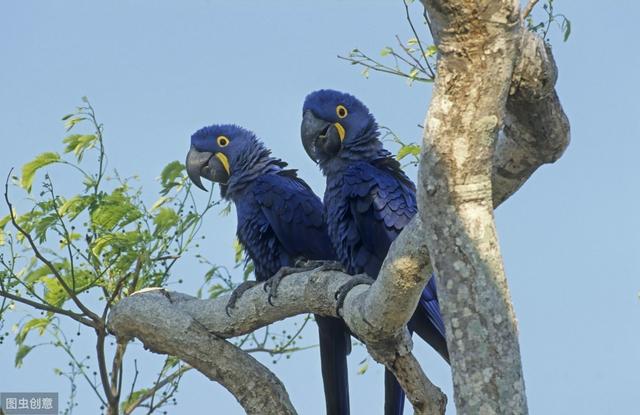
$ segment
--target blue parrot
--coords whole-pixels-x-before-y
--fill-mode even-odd
[[[327,232],[322,202],[302,179],[297,177],[296,170],[286,169],[287,163],[271,156],[271,152],[249,131],[236,125],[214,125],[199,130],[191,136],[191,147],[186,160],[187,173],[194,184],[204,190],[201,177],[220,184],[222,198],[233,201],[237,212],[237,237],[254,263],[256,282],[242,285],[233,293],[231,302],[253,285],[274,280],[273,276],[283,268],[295,266],[298,260],[336,260],[335,254]],[[351,349],[349,331],[341,319],[315,315],[319,330],[319,341],[327,414],[349,415],[348,373],[346,357]]]
[[[352,95],[333,90],[318,90],[308,95],[304,102],[301,135],[303,145],[309,157],[317,163],[326,177],[324,200],[329,235],[339,260],[351,275],[364,273],[375,279],[392,242],[417,212],[415,186],[402,170],[399,163],[390,152],[384,149],[379,137],[378,125],[366,106]],[[446,343],[444,326],[440,312],[435,283],[435,278],[431,278],[424,290],[416,310],[408,326],[427,342],[449,363],[449,357]],[[385,375],[385,415],[402,414],[404,405],[404,393],[391,373],[387,371]],[[349,287],[367,282],[361,278],[355,278]]]

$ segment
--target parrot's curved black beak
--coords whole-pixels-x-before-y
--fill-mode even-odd
[[[229,179],[229,171],[228,160],[222,153],[200,152],[193,145],[187,154],[186,163],[186,168],[188,176],[197,187],[203,190],[208,191],[201,182],[201,177],[217,183],[226,184]]]
[[[322,159],[329,159],[336,155],[340,151],[345,134],[344,127],[338,123],[332,123],[321,119],[315,116],[311,110],[305,110],[301,126],[301,139],[305,150],[311,159],[318,163]]]

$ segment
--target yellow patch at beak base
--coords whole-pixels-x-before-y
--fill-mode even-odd
[[[217,152],[216,154],[215,152],[215,157],[220,161],[228,175],[230,175],[230,168],[228,158],[223,153],[219,152]]]
[[[345,129],[344,128],[340,123],[336,122],[334,125],[336,129],[337,130],[341,141],[343,141],[345,137],[346,133]]]

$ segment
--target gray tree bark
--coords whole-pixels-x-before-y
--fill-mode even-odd
[[[459,414],[527,414],[527,406],[518,339],[517,324],[509,293],[493,217],[493,207],[518,189],[540,164],[529,163],[537,139],[557,140],[552,151],[541,147],[535,158],[547,162],[557,159],[568,143],[568,125],[555,94],[549,91],[556,79],[545,59],[548,51],[527,32],[522,24],[517,0],[482,1],[460,0],[422,0],[430,16],[439,53],[435,86],[425,125],[419,179],[418,199],[421,207],[420,214],[425,226],[428,250],[435,267],[452,366],[456,407]],[[545,126],[537,124],[547,119],[556,122],[549,125],[552,134],[545,135]],[[498,142],[498,132],[504,124],[505,137]]]
[[[541,40],[524,30],[516,1],[422,0],[432,20],[433,35],[439,49],[438,70],[434,92],[426,122],[418,187],[419,213],[392,245],[377,280],[371,286],[357,285],[347,295],[342,310],[336,311],[335,293],[350,277],[342,272],[313,270],[290,275],[282,281],[272,307],[260,285],[244,293],[231,316],[225,314],[227,295],[210,301],[161,290],[138,293],[125,299],[112,309],[108,328],[120,338],[138,338],[153,351],[175,355],[228,389],[249,414],[295,414],[283,384],[265,367],[224,339],[247,333],[287,317],[305,313],[341,317],[377,360],[395,373],[417,414],[443,414],[447,397],[431,383],[412,354],[412,342],[405,327],[432,272],[430,257],[435,265],[452,362],[455,401],[459,414],[523,414],[527,412],[515,320],[502,264],[493,217],[493,209],[513,194],[541,165],[558,160],[569,142],[569,125],[554,89],[557,72],[550,52]]]

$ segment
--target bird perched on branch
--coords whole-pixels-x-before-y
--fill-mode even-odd
[[[201,177],[220,184],[222,197],[233,202],[237,213],[237,237],[254,263],[256,282],[247,282],[236,289],[231,297],[227,313],[245,290],[258,283],[266,282],[265,289],[270,291],[270,297],[276,297],[279,280],[284,274],[281,270],[295,266],[298,260],[335,260],[336,256],[328,236],[322,203],[305,182],[297,176],[296,170],[287,169],[287,163],[271,156],[271,152],[257,138],[252,132],[235,125],[213,125],[199,130],[191,136],[191,148],[187,155],[186,166],[188,175],[195,185],[204,190]],[[342,320],[329,317],[315,316],[319,329],[320,352],[326,404],[328,414],[349,415],[349,401],[346,357],[351,348],[349,332]]]
[[[307,95],[303,107],[303,118],[301,129],[302,144],[309,157],[317,163],[326,177],[326,187],[324,198],[329,235],[339,260],[351,275],[364,274],[376,279],[391,244],[417,212],[415,186],[402,170],[398,161],[383,147],[375,119],[366,106],[352,95],[333,90],[320,90]],[[441,317],[434,278],[431,278],[424,290],[415,312],[409,323],[409,330],[414,331],[428,343],[448,362],[449,358],[447,349],[443,322]],[[391,372],[385,371],[385,415],[402,414],[404,405],[404,394]],[[344,294],[355,285],[372,282],[369,278],[355,278],[341,290]]]

